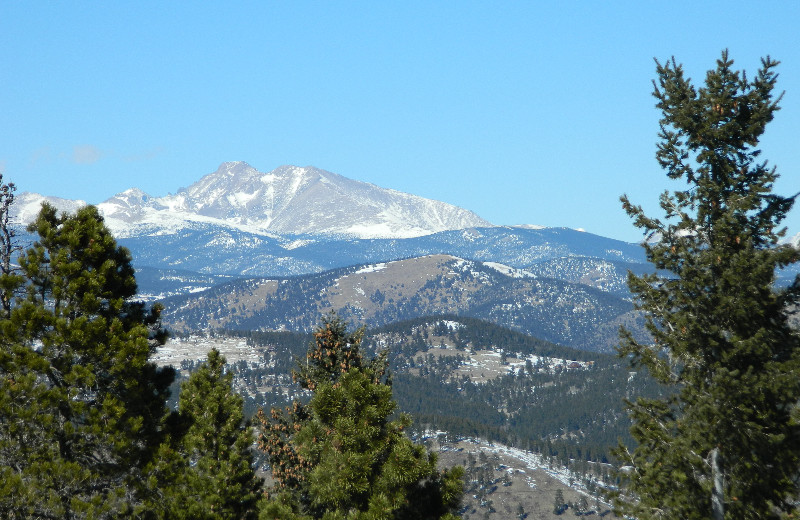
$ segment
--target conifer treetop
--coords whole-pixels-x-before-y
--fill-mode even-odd
[[[629,286],[636,299],[636,308],[644,313],[650,338],[637,338],[622,329],[620,354],[648,371],[665,386],[662,399],[638,399],[628,404],[637,446],[632,452],[623,446],[617,452],[624,464],[632,467],[629,490],[637,499],[617,504],[626,513],[642,520],[651,518],[700,519],[776,518],[793,509],[791,498],[796,496],[795,471],[800,463],[800,428],[793,415],[800,396],[800,337],[789,325],[790,304],[798,301],[799,282],[785,289],[775,287],[775,270],[800,260],[798,250],[777,244],[784,231],[778,227],[796,199],[771,193],[778,171],[760,158],[759,140],[778,108],[780,97],[774,95],[777,62],[767,56],[753,79],[735,68],[726,50],[697,89],[674,59],[658,64],[654,92],[661,118],[656,158],[669,179],[685,182],[685,187],[660,195],[663,218],[653,218],[622,196],[623,207],[645,234],[645,254],[658,272],[642,276],[629,275]]]

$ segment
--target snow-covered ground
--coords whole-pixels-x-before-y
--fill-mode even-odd
[[[247,345],[245,338],[221,337],[215,337],[204,335],[193,335],[187,338],[170,338],[164,346],[158,348],[154,358],[155,363],[163,366],[172,365],[179,369],[182,360],[201,362],[205,360],[209,351],[213,348],[217,348],[226,359],[227,363],[231,364],[241,361],[262,365],[264,361],[263,354],[254,347]]]
[[[524,475],[524,479],[530,488],[536,488],[537,484],[536,473],[541,472],[554,479],[578,493],[594,500],[597,499],[597,495],[590,492],[585,485],[586,480],[566,467],[556,464],[539,454],[493,442],[477,438],[460,438],[455,442],[447,442],[440,445],[440,451],[456,450],[475,453],[483,452],[488,455],[498,455],[507,467],[506,471],[510,474]],[[443,432],[427,432],[422,435],[422,440],[439,437],[447,434]],[[594,481],[597,486],[601,488],[607,486],[603,482]],[[608,503],[600,498],[600,502],[610,507]]]
[[[475,383],[501,376],[519,372],[526,369],[529,361],[534,371],[553,373],[557,371],[586,370],[591,368],[595,362],[571,360],[560,358],[533,355],[517,357],[515,353],[508,353],[504,365],[502,350],[498,350],[488,346],[482,349],[459,350],[454,346],[445,344],[444,346],[431,344],[426,353],[418,353],[415,357],[418,363],[423,363],[426,355],[431,354],[435,356],[450,355],[461,356],[465,358],[455,373],[469,376]]]

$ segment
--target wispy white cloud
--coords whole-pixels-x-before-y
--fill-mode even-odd
[[[72,161],[77,164],[93,164],[99,161],[104,154],[100,149],[92,145],[77,145],[73,149]]]

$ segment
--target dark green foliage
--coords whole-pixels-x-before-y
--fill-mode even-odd
[[[321,326],[313,333],[314,341],[313,348],[309,350],[306,356],[306,363],[298,365],[299,370],[293,373],[293,379],[299,383],[302,388],[315,391],[318,385],[326,383],[335,384],[347,372],[364,368],[374,377],[376,383],[384,377],[387,366],[384,356],[372,360],[364,367],[364,359],[360,349],[365,330],[363,327],[353,332],[348,332],[346,323],[334,315],[324,318]]]
[[[624,208],[652,242],[645,244],[650,263],[670,276],[630,276],[630,286],[648,317],[652,343],[639,342],[624,332],[621,352],[675,391],[668,399],[640,399],[629,404],[638,446],[634,451],[620,450],[623,463],[632,466],[629,491],[639,500],[617,503],[625,512],[637,518],[732,519],[778,518],[795,507],[797,469],[800,464],[800,427],[794,414],[800,394],[800,340],[788,323],[787,310],[800,293],[797,282],[781,292],[774,287],[776,269],[798,261],[798,250],[776,244],[783,232],[777,228],[795,200],[770,193],[777,172],[759,160],[758,141],[778,107],[773,94],[776,62],[767,57],[753,80],[733,68],[726,51],[697,90],[674,60],[658,66],[654,94],[662,114],[657,159],[669,178],[686,181],[686,187],[660,197],[665,220],[651,218],[623,197]]]
[[[171,369],[159,370],[148,358],[166,335],[158,326],[159,307],[148,311],[143,304],[130,301],[137,291],[129,252],[117,245],[94,207],[85,207],[72,216],[58,215],[53,207],[45,205],[29,231],[38,235],[38,241],[20,256],[18,275],[2,274],[4,289],[22,292],[0,322],[0,516],[6,518],[98,518],[129,517],[149,499],[144,471],[161,440],[168,387],[175,374]]]
[[[374,350],[375,337],[385,335],[399,340],[392,343],[389,355],[390,362],[394,365],[399,358],[408,358],[418,351],[425,351],[433,345],[416,330],[438,323],[434,335],[448,338],[459,349],[464,351],[470,348],[497,348],[516,355],[524,355],[535,354],[539,356],[588,361],[605,360],[612,359],[608,354],[587,351],[557,344],[481,319],[446,314],[421,317],[394,323],[370,329],[365,338],[365,346]],[[446,321],[457,323],[457,330],[452,330],[445,325]]]
[[[269,456],[276,484],[272,498],[262,512],[262,518],[393,518],[400,519],[453,518],[462,494],[461,469],[437,471],[435,455],[427,453],[424,447],[413,444],[403,433],[412,421],[406,416],[390,419],[396,407],[386,373],[387,363],[384,355],[365,362],[360,350],[362,330],[351,333],[343,322],[334,316],[325,319],[315,334],[315,343],[308,352],[307,361],[294,376],[301,385],[314,393],[308,405],[296,404],[284,414],[274,410],[270,420],[261,412],[262,433],[260,444]]]
[[[255,518],[261,480],[255,476],[251,449],[254,439],[251,428],[244,420],[242,409],[242,398],[232,389],[233,373],[224,373],[225,359],[216,349],[211,349],[206,360],[181,386],[179,412],[186,428],[176,444],[175,450],[179,456],[179,461],[167,460],[180,468],[171,468],[176,474],[174,481],[167,483],[170,507],[168,517],[174,519],[242,520]]]
[[[267,353],[265,360],[274,364],[272,371],[283,374],[288,374],[296,368],[296,359],[306,356],[309,343],[313,338],[312,334],[286,331],[277,332],[271,331],[267,332],[259,331],[226,331],[225,333],[235,336],[246,338],[247,344],[273,353]]]

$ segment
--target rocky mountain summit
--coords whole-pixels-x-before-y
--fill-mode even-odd
[[[470,211],[442,202],[383,188],[312,167],[282,166],[267,173],[261,172],[244,162],[227,162],[187,188],[163,197],[152,197],[138,188],[132,188],[116,195],[97,205],[109,227],[118,238],[170,234],[185,229],[212,225],[265,236],[288,235],[324,235],[354,238],[405,238],[422,236],[448,230],[492,225]],[[22,194],[27,209],[19,214],[20,221],[27,222],[36,212],[27,210],[47,199],[61,209],[70,210],[85,204],[81,201],[54,200],[34,194]]]

